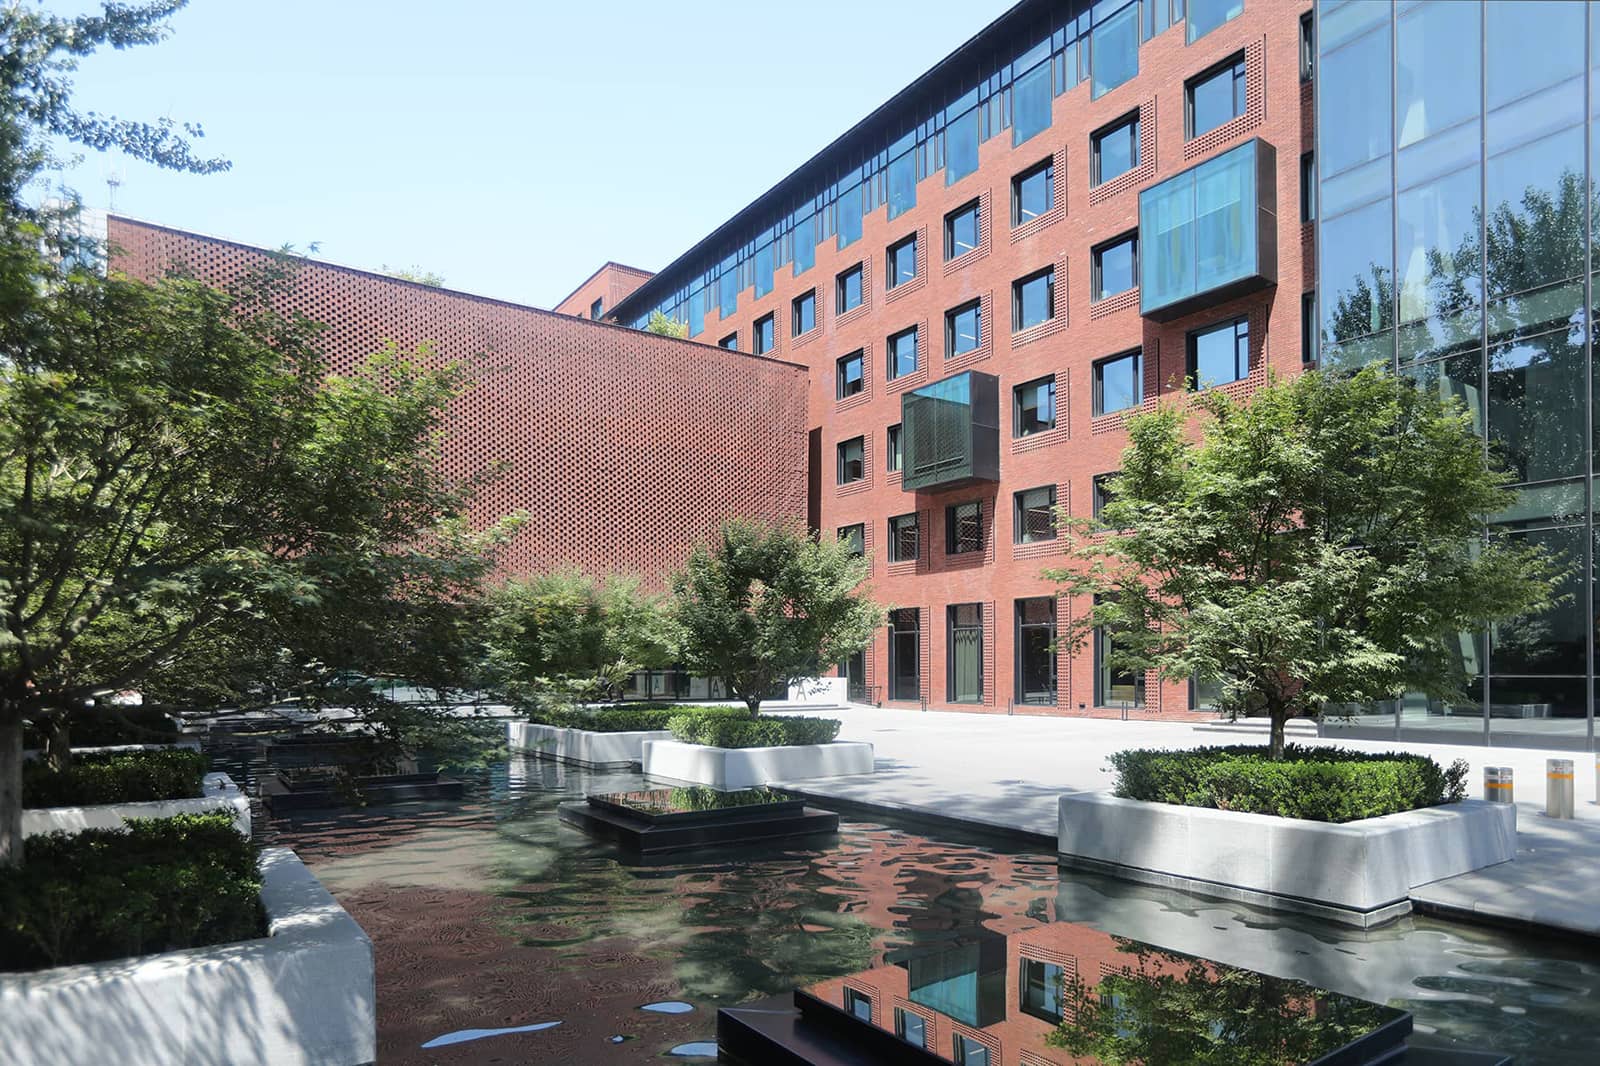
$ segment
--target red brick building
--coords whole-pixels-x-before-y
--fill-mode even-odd
[[[310,260],[301,262],[293,283],[296,308],[327,327],[323,342],[334,372],[347,371],[391,340],[405,350],[429,343],[435,358],[469,364],[475,383],[453,403],[442,451],[445,471],[461,479],[499,464],[504,471],[474,502],[472,517],[482,525],[518,509],[531,515],[506,553],[507,569],[524,574],[571,563],[593,573],[624,570],[658,581],[729,516],[800,521],[805,508],[805,379],[803,367],[361,271]],[[106,224],[113,270],[150,279],[176,269],[222,285],[263,264],[268,254],[261,249],[114,216]]]
[[[603,320],[614,306],[622,301],[652,276],[651,272],[609,261],[553,308],[559,313],[599,320]]]
[[[812,523],[828,534],[860,538],[877,598],[902,609],[862,658],[844,667],[859,695],[895,706],[1048,714],[1188,714],[1206,702],[1193,686],[1111,674],[1094,647],[1045,653],[1058,626],[1086,605],[1058,599],[1040,570],[1062,559],[1048,516],[1052,503],[1081,518],[1094,514],[1097,478],[1117,471],[1127,415],[1183,391],[1190,376],[1239,393],[1303,366],[1306,295],[1314,288],[1313,223],[1303,175],[1315,139],[1308,57],[1311,0],[1152,0],[1054,3],[1025,0],[613,307],[616,320],[639,327],[657,309],[689,324],[690,337],[809,366],[808,424],[812,435]],[[956,410],[957,449],[938,443],[940,411]],[[972,402],[920,392],[944,380]]]

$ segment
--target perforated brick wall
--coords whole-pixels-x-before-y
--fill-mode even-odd
[[[730,516],[805,520],[807,370],[798,366],[308,260],[298,268],[293,295],[294,307],[328,326],[323,342],[334,372],[346,372],[391,339],[407,350],[428,342],[435,360],[460,360],[470,365],[475,384],[451,405],[442,461],[447,474],[461,479],[502,463],[505,472],[476,499],[471,516],[480,526],[516,509],[531,515],[504,557],[508,570],[528,574],[568,563],[595,572],[626,569],[658,582]],[[265,261],[262,249],[114,217],[108,227],[115,269],[148,279],[178,268],[206,281],[224,284]]]

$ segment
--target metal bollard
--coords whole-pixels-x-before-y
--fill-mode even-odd
[[[1546,815],[1553,818],[1564,819],[1574,819],[1574,762],[1570,759],[1547,759],[1547,804]]]
[[[1513,769],[1509,767],[1485,766],[1484,771],[1484,780],[1483,785],[1485,801],[1492,803],[1513,803],[1514,799]]]

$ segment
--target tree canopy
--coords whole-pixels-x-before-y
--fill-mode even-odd
[[[1113,667],[1155,671],[1168,680],[1209,679],[1218,683],[1222,712],[1270,718],[1274,758],[1282,753],[1284,721],[1329,707],[1396,698],[1408,691],[1460,700],[1467,676],[1449,638],[1550,607],[1559,564],[1542,549],[1486,529],[1486,523],[1515,500],[1506,474],[1487,465],[1482,442],[1459,406],[1378,369],[1349,375],[1308,372],[1291,381],[1271,381],[1243,403],[1217,391],[1193,398],[1199,440],[1191,434],[1191,410],[1172,404],[1127,420],[1130,442],[1098,524],[1064,519],[1077,564],[1050,573],[1066,591],[1090,604],[1068,628],[1068,638],[1079,643],[1098,626],[1111,635]]]

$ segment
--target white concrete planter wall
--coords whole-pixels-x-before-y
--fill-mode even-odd
[[[225,810],[233,814],[236,828],[248,838],[252,831],[249,800],[227,775],[220,772],[205,775],[202,796],[195,798],[75,807],[33,808],[23,810],[24,837],[57,831],[76,832],[91,828],[121,828],[125,820],[131,818],[160,818]]]
[[[825,744],[777,747],[725,748],[689,744],[670,740],[646,740],[643,746],[642,768],[646,775],[705,785],[725,790],[818,778],[872,773],[874,769],[874,749],[870,743],[837,741]]]
[[[0,974],[0,1044],[7,1062],[22,1066],[202,1064],[271,1063],[277,1066],[353,1066],[376,1060],[376,1006],[373,952],[370,939],[288,848],[269,848],[262,852],[263,889],[260,897],[269,922],[267,938],[102,963],[84,964],[25,974]]]
[[[645,741],[671,739],[670,731],[598,732],[511,721],[507,726],[509,747],[514,752],[596,769],[626,769],[642,762],[642,748]]]
[[[1278,909],[1301,910],[1365,927],[1410,911],[1409,890],[1425,883],[1514,859],[1516,847],[1516,806],[1469,801],[1339,824],[1124,799],[1103,792],[1062,795],[1059,804],[1058,850],[1065,863],[1103,870],[1123,877]]]

